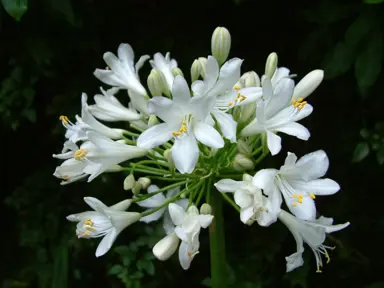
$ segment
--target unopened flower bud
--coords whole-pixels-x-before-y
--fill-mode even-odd
[[[265,71],[265,75],[269,77],[271,79],[275,72],[277,67],[278,57],[276,53],[274,52],[270,54],[269,55],[266,62]]]
[[[256,102],[253,102],[246,105],[240,106],[240,114],[237,119],[238,122],[241,123],[249,122],[254,119],[254,115],[256,111]]]
[[[216,59],[220,65],[224,63],[228,57],[231,46],[231,37],[229,32],[226,28],[222,27],[217,27],[214,31],[211,40],[211,46],[212,54]]]
[[[132,189],[132,193],[135,195],[138,195],[140,192],[142,188],[142,185],[138,182],[137,181]]]
[[[172,167],[174,167],[174,162],[172,157],[172,153],[170,149],[166,149],[163,154],[164,158],[167,160],[168,164]]]
[[[142,189],[147,189],[148,187],[151,183],[151,179],[150,179],[146,177],[141,177],[136,181],[141,185]]]
[[[304,99],[308,96],[319,86],[322,81],[324,77],[324,71],[319,69],[315,70],[314,70],[309,73],[295,86],[293,95],[292,100],[299,100],[297,99],[302,98]]]
[[[172,68],[172,73],[174,77],[179,76],[185,77],[184,76],[184,75],[182,71],[179,67],[176,67]]]
[[[247,155],[251,154],[252,152],[252,150],[250,146],[242,139],[238,139],[237,144],[237,149],[239,152],[240,153]]]
[[[253,177],[250,175],[246,173],[244,173],[242,177],[242,180],[245,181],[252,181]]]
[[[151,115],[148,120],[148,128],[152,127],[160,123],[160,122],[156,116],[157,115]]]
[[[200,61],[197,59],[195,61],[194,59],[193,65],[192,63],[190,74],[191,72],[191,81],[194,82],[200,77],[202,69]]]
[[[212,213],[212,209],[211,205],[207,204],[209,203],[204,203],[200,208],[200,214],[207,215],[213,214]]]
[[[152,250],[155,257],[160,260],[164,261],[170,258],[175,252],[177,248],[179,243],[179,239],[176,234],[177,233],[173,232],[162,239],[154,246]]]
[[[257,73],[253,71],[250,71],[245,73],[241,76],[240,80],[243,84],[244,87],[259,87],[260,85],[260,79]]]
[[[240,153],[236,155],[233,161],[233,168],[237,171],[241,171],[250,170],[254,169],[254,162],[243,154]]]
[[[136,182],[133,174],[128,175],[125,179],[123,184],[124,186],[124,190],[126,190],[126,191],[131,189],[135,186]]]
[[[187,212],[188,214],[197,215],[199,214],[199,210],[198,209],[195,205],[191,205],[188,209]]]
[[[203,57],[199,57],[198,60],[199,61],[201,65],[201,69],[200,74],[203,79],[205,79],[206,75],[206,72],[207,60],[208,62],[207,58]]]
[[[164,75],[161,71],[156,69],[152,69],[147,79],[147,84],[152,96],[160,96],[164,94],[168,96],[170,95],[169,93],[169,89]]]

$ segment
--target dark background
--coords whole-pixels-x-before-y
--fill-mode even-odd
[[[110,204],[131,196],[121,188],[124,175],[104,175],[89,184],[82,182],[62,187],[52,174],[59,162],[50,157],[61,150],[65,131],[57,117],[63,114],[72,117],[80,111],[80,94],[86,92],[93,97],[101,83],[91,75],[95,68],[105,66],[101,55],[106,51],[116,52],[119,43],[130,43],[137,56],[170,51],[189,80],[189,68],[195,58],[210,54],[210,35],[217,26],[226,26],[232,34],[231,56],[245,59],[241,71],[254,70],[262,76],[266,58],[272,50],[279,54],[279,66],[286,66],[300,78],[317,67],[325,70],[326,79],[308,100],[315,108],[314,113],[303,122],[313,134],[308,142],[283,136],[283,151],[276,157],[266,159],[265,167],[279,167],[288,149],[300,156],[319,149],[327,151],[331,164],[327,176],[337,181],[343,189],[337,194],[317,201],[319,211],[339,223],[350,221],[351,226],[327,239],[328,245],[337,246],[321,275],[316,273],[315,259],[310,249],[306,248],[304,266],[289,274],[285,273],[285,257],[295,251],[295,243],[286,228],[280,222],[267,228],[245,227],[231,207],[225,207],[226,242],[230,287],[246,288],[261,287],[354,287],[375,288],[384,287],[383,267],[384,261],[383,239],[384,219],[382,210],[384,145],[382,72],[383,54],[383,3],[372,4],[355,1],[254,1],[250,0],[222,1],[215,0],[175,1],[150,1],[40,0],[27,3],[28,10],[19,22],[13,19],[4,9],[0,9],[0,90],[1,152],[1,238],[0,283],[5,287],[50,287],[55,288],[78,287],[199,287],[210,282],[208,233],[204,230],[201,237],[202,246],[190,269],[185,273],[179,266],[177,256],[164,263],[154,260],[150,249],[161,236],[161,227],[157,225],[134,225],[120,235],[113,249],[104,257],[96,260],[94,253],[98,241],[76,240],[74,225],[65,220],[65,215],[86,210],[83,196],[95,196]],[[27,2],[3,0],[3,6],[20,5]],[[144,84],[149,71],[148,63],[141,73]],[[125,95],[119,100],[128,101]]]

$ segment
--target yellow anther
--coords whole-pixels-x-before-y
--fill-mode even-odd
[[[105,70],[111,70],[109,66],[107,66],[106,65]]]
[[[305,99],[301,98],[299,98],[297,101],[300,103],[301,102]]]
[[[292,203],[293,208],[294,207],[298,206],[297,205],[296,201],[295,203]]]
[[[329,264],[331,259],[330,258],[329,254],[326,252],[325,254],[326,260],[327,258],[326,264]]]
[[[302,194],[298,194],[298,198],[301,198],[302,200],[303,196]]]
[[[232,100],[231,102],[230,100],[228,103],[228,106],[232,106],[233,104]]]
[[[311,193],[309,194],[312,199],[316,199],[316,197],[314,193]]]
[[[64,124],[68,124],[69,122],[69,120],[67,116],[61,115],[59,118],[59,120],[63,122]]]
[[[84,221],[84,224],[92,227],[94,224],[91,220],[92,219],[88,218]]]
[[[69,181],[70,179],[71,178],[67,175],[63,176],[62,179],[66,180],[64,181]]]
[[[298,198],[298,203],[302,204],[303,202],[302,198]]]
[[[300,103],[296,102],[294,105],[295,109],[296,108],[300,107]]]
[[[235,90],[239,90],[242,89],[238,86],[236,85],[232,88]]]
[[[293,194],[292,196],[293,198],[297,198],[297,194]]]
[[[173,132],[171,133],[175,136],[180,136],[181,133],[179,132]]]
[[[184,119],[182,122],[182,125],[186,125],[186,121]]]
[[[297,101],[295,99],[290,102],[294,105],[295,105]]]
[[[74,154],[74,159],[76,160],[80,160],[84,159],[86,155],[88,152],[88,150],[84,149],[81,149],[77,150]]]
[[[243,102],[247,97],[243,95],[241,95],[240,102]]]
[[[316,273],[322,273],[322,270],[318,269],[317,268]]]
[[[180,132],[187,132],[187,129],[185,125],[181,126],[181,127],[179,131]]]
[[[85,230],[84,233],[85,235],[90,236],[91,234],[91,232],[87,230]]]

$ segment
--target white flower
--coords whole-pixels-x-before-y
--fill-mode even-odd
[[[148,150],[114,141],[100,134],[91,131],[86,133],[87,138],[89,141],[83,143],[77,151],[77,145],[73,146],[71,151],[57,155],[53,155],[53,157],[61,159],[68,159],[56,168],[54,175],[67,181],[73,182],[72,177],[76,177],[76,180],[85,177],[85,174],[89,174],[88,183],[104,172],[115,168],[117,164],[128,160],[146,155]]]
[[[171,59],[169,54],[171,53],[167,52],[165,57],[160,53],[156,53],[153,58],[154,59],[149,61],[153,69],[156,69],[161,71],[164,76],[170,92],[172,89],[174,78],[172,71],[173,68],[177,67],[177,63],[175,59]]]
[[[169,209],[169,213],[173,222],[176,226],[174,230],[176,234],[182,241],[179,248],[179,260],[181,265],[183,269],[187,270],[190,266],[191,262],[196,254],[198,254],[199,244],[199,234],[201,228],[207,228],[211,223],[213,219],[213,215],[199,215],[199,212],[195,205],[190,206],[187,211],[182,207],[174,203],[170,203],[168,207]]]
[[[257,221],[260,226],[269,226],[276,221],[279,213],[282,200],[280,193],[277,191],[268,191],[269,193],[268,197],[264,196],[260,188],[254,185],[252,182],[253,177],[247,174],[243,174],[243,181],[237,181],[230,179],[223,179],[214,184],[218,191],[225,193],[228,192],[234,193],[234,199],[237,205],[241,208],[240,213],[240,218],[242,222],[246,224],[253,221]]]
[[[322,255],[326,256],[327,262],[325,263],[329,263],[330,259],[327,249],[333,249],[335,248],[323,244],[327,233],[335,232],[343,229],[349,226],[349,222],[342,224],[332,225],[334,219],[321,216],[320,218],[312,221],[304,221],[297,218],[283,210],[282,209],[278,219],[283,222],[294,236],[297,244],[297,252],[287,257],[286,256],[287,266],[287,273],[298,267],[302,266],[304,262],[301,254],[304,252],[303,242],[305,242],[312,250],[315,256],[317,265],[317,272],[323,272],[319,269],[323,266]]]
[[[176,76],[172,88],[172,94],[173,100],[163,97],[154,97],[148,103],[148,108],[151,114],[154,114],[165,122],[157,125],[156,125],[143,132],[139,137],[137,141],[138,146],[146,149],[150,149],[158,146],[168,141],[174,137],[175,141],[171,151],[173,160],[177,169],[182,173],[191,173],[194,169],[199,157],[199,150],[197,142],[198,141],[207,146],[215,148],[222,148],[224,145],[224,141],[218,131],[208,124],[204,122],[208,115],[213,103],[212,99],[208,97],[191,97],[189,88],[185,79],[180,76]]]
[[[148,212],[160,206],[173,197],[181,190],[178,186],[177,188],[171,189],[167,192],[165,196],[161,193],[156,194],[142,201],[136,202],[140,207],[149,208],[142,213]],[[171,231],[168,229],[169,225],[169,221],[170,217],[166,207],[165,207],[153,213],[140,219],[141,222],[149,223],[153,221],[158,221],[164,214],[164,222],[163,226],[167,234]],[[182,206],[185,210],[188,204],[188,199],[182,199],[175,202],[177,204]],[[155,185],[150,185],[147,190],[148,193],[152,193],[158,191],[159,187]]]
[[[82,101],[81,118],[76,114],[76,120],[77,120],[75,124],[69,121],[69,119],[65,116],[60,116],[63,126],[67,129],[65,136],[70,141],[74,143],[87,140],[86,133],[88,131],[94,131],[112,139],[120,139],[122,135],[124,130],[120,129],[113,129],[101,123],[93,117],[89,110],[87,103],[87,96],[84,92],[82,95]]]
[[[76,233],[79,238],[87,238],[85,239],[103,237],[96,251],[96,257],[102,256],[110,250],[118,234],[127,227],[140,219],[140,213],[134,212],[123,212],[131,205],[131,200],[125,200],[112,206],[108,207],[99,200],[92,197],[85,197],[84,200],[94,211],[89,211],[67,216],[68,221],[79,222],[77,225]]]
[[[149,59],[148,55],[141,56],[138,62],[134,66],[134,54],[133,50],[129,44],[120,44],[118,48],[118,59],[113,53],[109,52],[104,53],[103,58],[107,65],[108,65],[107,69],[95,69],[94,74],[98,79],[106,84],[123,89],[127,89],[142,96],[147,95],[146,90],[140,82],[138,74],[139,69],[142,67],[145,61]]]
[[[278,132],[282,132],[286,134],[291,135],[303,140],[308,140],[310,134],[307,128],[296,122],[306,117],[312,113],[313,107],[302,99],[292,100],[292,97],[294,89],[294,83],[292,79],[287,78],[283,78],[277,82],[275,89],[271,88],[273,87],[271,81],[268,77],[264,77],[263,86],[263,100],[260,99],[257,103],[256,114],[256,118],[241,131],[241,136],[250,136],[265,133],[267,138],[267,145],[272,155],[275,155],[281,151],[281,138],[274,133]]]
[[[253,184],[261,188],[265,191],[279,189],[284,197],[287,206],[292,213],[300,219],[307,220],[313,220],[316,216],[316,209],[314,199],[317,197],[314,195],[330,195],[339,191],[340,187],[335,181],[327,178],[323,179],[318,179],[325,175],[329,165],[329,159],[324,151],[320,150],[305,155],[298,160],[295,154],[289,152],[284,164],[279,170],[273,169],[264,169],[259,171],[255,176],[253,180]]]
[[[171,232],[173,233],[168,234],[155,245],[152,250],[156,258],[162,261],[164,261],[170,258],[175,252],[177,248],[180,241],[176,234],[177,233]]]
[[[211,97],[215,99],[215,103],[212,107],[210,111],[216,119],[225,138],[229,139],[232,142],[236,142],[236,131],[237,123],[233,118],[231,114],[225,113],[230,109],[236,106],[242,106],[256,101],[262,95],[260,87],[249,87],[241,89],[234,85],[240,80],[240,68],[243,60],[236,58],[228,60],[220,69],[217,61],[214,57],[208,56],[204,81],[200,80],[195,81],[192,85],[192,89],[194,93],[194,97]]]
[[[118,92],[119,88],[112,88],[106,91],[100,87],[102,94],[95,94],[94,99],[96,104],[89,106],[89,110],[95,117],[104,121],[112,122],[113,121],[133,121],[141,119],[142,117],[135,109],[126,107],[122,105],[119,101],[114,95]]]

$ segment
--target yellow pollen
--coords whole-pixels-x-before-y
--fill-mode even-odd
[[[300,103],[301,102],[305,99],[301,98],[299,98],[297,101]]]
[[[184,119],[182,122],[182,125],[186,125],[186,121]]]
[[[312,199],[316,199],[316,195],[315,197],[314,193],[311,193],[309,194]]]
[[[302,204],[303,202],[302,198],[298,198],[298,203]]]
[[[74,159],[76,160],[80,160],[84,159],[86,155],[88,152],[88,150],[84,149],[81,149],[77,150],[74,154]]]
[[[63,176],[62,179],[66,180],[64,181],[69,181],[70,179],[71,178],[67,175]]]
[[[292,196],[293,198],[297,198],[297,194],[293,194]]]
[[[68,124],[69,122],[69,120],[67,116],[61,115],[59,118],[59,120],[63,122],[64,124]]]
[[[241,95],[240,102],[243,102],[247,97],[243,95]]]
[[[232,106],[233,104],[233,102],[231,101],[227,103],[229,104],[227,105]]]
[[[179,131],[182,132],[187,132],[187,129],[185,125],[183,125],[180,129]]]
[[[238,86],[236,85],[232,88],[235,90],[239,90],[242,89]]]
[[[297,101],[296,100],[292,100],[291,102],[294,106],[295,105]]]
[[[303,195],[302,194],[298,194],[298,198],[303,198]]]
[[[105,67],[106,70],[110,70],[110,67],[108,66]]]
[[[181,133],[179,132],[173,132],[171,133],[175,136],[180,136]]]
[[[297,205],[296,201],[295,203],[292,203],[293,208],[294,207],[298,206]]]
[[[87,230],[85,230],[84,233],[85,235],[90,236],[91,234],[91,232]]]
[[[87,218],[84,222],[84,224],[92,227],[94,223],[92,222],[90,218]]]

